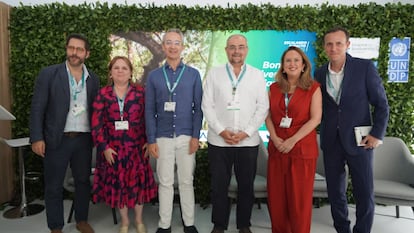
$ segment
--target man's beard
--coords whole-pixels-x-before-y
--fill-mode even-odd
[[[77,56],[67,56],[67,59],[70,65],[73,66],[79,66],[83,64],[84,63],[84,59],[81,58]],[[78,59],[76,61],[72,60],[74,59]]]

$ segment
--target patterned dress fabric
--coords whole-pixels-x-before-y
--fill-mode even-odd
[[[103,202],[112,207],[122,208],[126,206],[133,209],[136,204],[142,204],[148,202],[157,195],[157,186],[154,179],[152,169],[149,162],[149,158],[144,156],[144,152],[143,147],[146,142],[144,111],[144,89],[139,86],[133,86],[131,85],[124,99],[123,120],[128,121],[129,127],[127,130],[115,130],[115,122],[121,120],[120,109],[117,98],[112,86],[103,87],[96,98],[93,105],[94,111],[92,115],[92,134],[97,151],[97,156],[96,167],[94,172],[93,197],[93,202]],[[111,148],[118,153],[114,157],[115,162],[112,166],[107,162],[103,153],[106,148]]]

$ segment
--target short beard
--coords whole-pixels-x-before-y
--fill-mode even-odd
[[[75,67],[80,66],[84,63],[85,60],[77,56],[67,56],[67,60],[70,65]],[[71,62],[71,58],[73,58],[74,57],[78,59],[78,61],[76,62]]]

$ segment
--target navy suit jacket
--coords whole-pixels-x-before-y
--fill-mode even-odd
[[[372,61],[353,57],[347,54],[342,85],[342,89],[339,106],[327,91],[326,79],[328,70],[328,64],[324,65],[315,71],[315,78],[321,85],[323,101],[323,107],[322,122],[320,126],[321,150],[329,149],[338,135],[343,146],[348,154],[353,155],[363,153],[367,150],[357,146],[354,131],[354,126],[367,126],[372,125],[371,135],[379,139],[383,139],[386,131],[387,124],[389,117],[389,107],[382,81]]]
[[[37,78],[34,89],[34,94],[32,98],[30,121],[30,142],[32,143],[40,140],[44,140],[48,148],[55,148],[60,145],[63,135],[70,104],[70,89],[68,75],[65,61],[64,63],[53,65],[42,69]],[[89,76],[86,80],[87,96],[89,120],[91,119],[92,111],[92,104],[99,90],[99,78],[88,69]]]

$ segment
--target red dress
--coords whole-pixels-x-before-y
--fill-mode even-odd
[[[123,120],[128,121],[129,126],[129,130],[115,130],[115,121],[120,121],[120,110],[117,98],[112,86],[106,86],[100,90],[93,104],[92,125],[91,124],[93,138],[97,151],[96,166],[94,175],[93,192],[93,202],[104,202],[113,208],[122,208],[126,206],[129,208],[134,208],[136,204],[142,204],[148,202],[157,195],[157,186],[154,180],[153,173],[149,162],[149,158],[144,158],[144,152],[142,148],[146,141],[144,114],[144,89],[139,86],[130,86],[124,100]],[[111,148],[119,154],[114,156],[115,162],[112,166],[105,159],[103,152],[106,148]]]
[[[310,223],[311,225],[313,185],[316,166],[316,161],[318,154],[318,148],[315,129],[306,136],[296,143],[292,150],[288,154],[283,154],[276,149],[271,139],[268,145],[269,158],[268,159],[268,173],[267,182],[269,211],[271,219],[273,233],[310,233]],[[279,127],[281,120],[285,115],[286,106],[285,103],[285,94],[281,92],[278,83],[273,83],[270,87],[270,107],[271,117],[277,136],[283,139],[286,139],[292,136],[310,119],[310,111],[312,96],[319,86],[315,81],[309,90],[304,90],[297,87],[288,104],[288,117],[292,118],[292,122],[290,128],[285,128]]]

